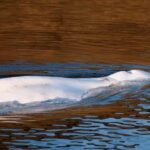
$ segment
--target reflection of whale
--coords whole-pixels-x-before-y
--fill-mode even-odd
[[[147,83],[147,81],[150,81],[150,73],[144,71],[136,70],[132,70],[130,71],[121,71],[113,74],[106,77],[96,78],[69,78],[55,77],[31,76],[13,77],[0,79],[0,102],[5,102],[17,100],[20,103],[28,103],[38,101],[50,100],[54,99],[61,98],[79,101],[80,100],[81,100],[83,96],[84,98],[90,96],[90,91],[88,94],[84,94],[86,93],[92,89],[99,89],[94,91],[96,91],[96,95],[99,91],[100,92],[99,90],[104,91],[111,86],[114,87],[118,87],[120,85],[125,85],[134,83],[138,84]],[[92,96],[93,94],[95,92],[92,92]],[[117,90],[120,88],[116,88]]]

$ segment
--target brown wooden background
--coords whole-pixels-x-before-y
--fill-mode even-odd
[[[16,60],[40,63],[55,62],[70,62],[74,61],[98,63],[123,63],[146,64],[150,64],[150,0],[0,0],[0,63],[6,63],[16,61]]]

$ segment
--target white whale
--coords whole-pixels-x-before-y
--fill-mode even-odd
[[[130,71],[120,71],[105,77],[95,78],[71,78],[55,77],[33,76],[28,76],[14,77],[4,78],[0,79],[0,102],[4,102],[17,101],[22,104],[36,102],[47,100],[53,100],[59,98],[64,98],[72,100],[80,101],[81,100],[83,95],[88,91],[92,89],[101,87],[102,88],[104,87],[105,89],[111,85],[120,85],[120,83],[125,84],[130,82],[131,84],[134,80],[137,83],[145,81],[150,81],[150,73],[145,71],[136,70],[132,70]]]

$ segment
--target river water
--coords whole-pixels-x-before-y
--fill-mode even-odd
[[[125,150],[130,149],[141,150],[149,150],[150,141],[150,102],[149,104],[150,94],[149,83],[139,89],[126,92],[122,94],[119,92],[113,95],[107,96],[104,98],[98,97],[93,103],[87,101],[85,106],[81,102],[77,105],[64,105],[64,103],[53,103],[51,108],[51,103],[41,104],[36,107],[32,106],[28,107],[27,111],[13,111],[11,104],[1,105],[0,128],[0,149],[20,150],[25,149],[64,150],[97,149],[101,150],[112,149]],[[6,64],[0,65],[0,72],[1,78],[16,76],[32,75],[45,76],[52,76],[74,78],[80,78],[103,77],[122,70],[127,71],[127,70],[138,69],[150,72],[150,66],[138,65],[118,65],[71,63],[66,64],[60,63],[39,64],[23,63],[14,63],[12,64]],[[42,111],[34,113],[32,112],[34,109],[43,107]],[[18,104],[13,104],[14,108],[19,107]],[[2,110],[7,107],[7,112]]]

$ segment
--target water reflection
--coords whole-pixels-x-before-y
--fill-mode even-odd
[[[32,128],[28,130],[18,129],[6,129],[0,128],[0,135],[1,141],[3,138],[2,144],[7,145],[11,149],[15,149],[19,148],[24,149],[63,149],[124,149],[124,150],[133,148],[140,149],[146,149],[148,150],[150,137],[150,130],[149,132],[150,121],[146,119],[121,118],[120,119],[112,118],[101,119],[96,116],[87,116],[80,118],[73,118],[65,121],[69,121],[71,122],[76,120],[77,124],[69,128],[66,124],[54,124],[52,129]]]
[[[103,149],[101,150],[109,149],[125,150],[129,149],[144,150],[149,150],[150,133],[149,106],[148,100],[136,101],[129,101],[130,98],[123,102],[124,110],[120,111],[115,110],[117,111],[111,115],[109,108],[104,110],[108,113],[108,117],[105,117],[105,115],[96,113],[94,116],[89,110],[86,115],[80,115],[84,112],[81,109],[80,114],[76,115],[80,117],[70,117],[66,118],[64,114],[62,114],[64,117],[60,118],[61,122],[51,122],[52,116],[48,113],[42,114],[43,118],[39,121],[44,121],[42,126],[42,124],[37,127],[38,122],[36,122],[37,117],[33,117],[29,115],[17,115],[1,116],[0,131],[0,140],[1,144],[0,148],[6,147],[11,150],[22,149],[47,149],[56,150],[75,149],[73,150],[82,149]],[[6,127],[6,123],[11,123],[15,126],[11,127]],[[48,120],[41,120],[45,117]],[[31,124],[27,124],[27,122],[32,122]],[[93,110],[98,108],[94,107],[93,106]],[[63,113],[69,113],[67,111]],[[117,103],[115,105],[119,106]],[[26,126],[21,126],[24,124]]]

